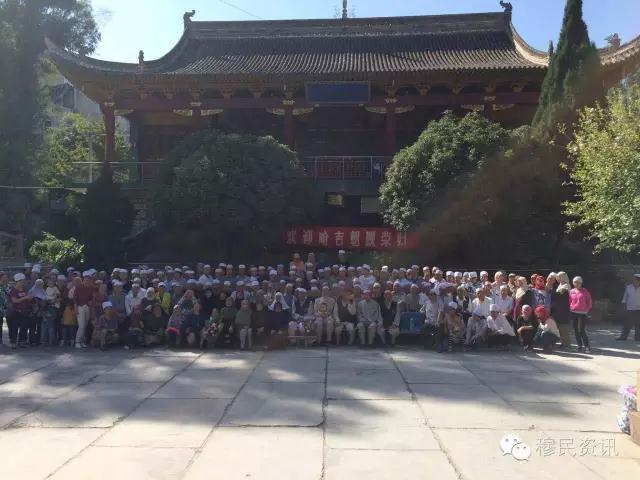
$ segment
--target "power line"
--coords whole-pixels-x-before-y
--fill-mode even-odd
[[[250,16],[259,20],[263,20],[265,19],[248,11],[226,0],[218,0],[222,3],[241,12],[245,13],[245,14]]]

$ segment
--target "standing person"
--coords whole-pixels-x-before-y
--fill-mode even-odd
[[[8,287],[8,275],[4,272],[0,270],[0,347],[3,343],[3,326],[5,318],[8,319],[11,302],[10,299]]]
[[[579,351],[584,349],[585,353],[591,353],[589,341],[586,330],[586,324],[588,316],[592,308],[592,298],[590,293],[587,289],[583,287],[583,278],[577,275],[573,280],[573,284],[574,288],[569,293],[570,308],[573,326]]]
[[[517,286],[514,297],[514,305],[513,318],[516,319],[521,316],[522,307],[525,305],[531,305],[533,302],[533,296],[529,287],[526,277],[521,276],[516,278],[516,284]]]
[[[77,313],[73,299],[67,299],[65,302],[65,306],[63,310],[62,319],[62,329],[60,342],[60,346],[73,346],[77,328]]]
[[[83,273],[83,279],[75,285],[70,293],[74,302],[76,310],[78,329],[76,333],[75,348],[87,348],[86,339],[86,331],[90,319],[91,309],[91,304],[93,297],[93,292],[92,281],[90,277],[90,273],[87,271]]]
[[[561,347],[566,348],[570,347],[570,317],[569,294],[571,287],[568,276],[565,272],[557,272],[556,279],[558,284],[555,290],[550,290],[551,308],[551,315],[554,319],[558,327]]]
[[[45,310],[46,294],[44,288],[44,281],[38,278],[34,282],[33,286],[28,292],[32,299],[32,309],[29,316],[28,335],[28,342],[30,346],[36,346],[40,345],[42,332],[41,331]]]
[[[28,318],[31,312],[32,297],[27,293],[26,284],[26,276],[22,273],[18,273],[14,275],[15,286],[10,290],[11,312],[8,319],[10,346],[14,349],[18,347],[22,348],[26,346],[26,338]]]
[[[633,277],[632,282],[626,286],[622,301],[626,308],[623,329],[620,335],[616,340],[621,341],[627,340],[627,339],[632,327],[635,329],[635,341],[640,343],[640,273],[636,273]]]

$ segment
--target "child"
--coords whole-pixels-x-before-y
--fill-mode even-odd
[[[445,326],[447,333],[447,339],[448,351],[452,353],[454,345],[463,343],[466,331],[463,318],[458,313],[458,304],[455,302],[450,302],[447,307],[448,307],[445,312]]]
[[[62,317],[62,338],[60,342],[60,346],[73,346],[73,341],[74,343],[77,327],[77,313],[74,301],[72,299],[68,299]]]

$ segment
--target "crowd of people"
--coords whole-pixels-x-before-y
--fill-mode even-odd
[[[571,329],[579,351],[591,352],[587,324],[594,301],[578,275],[572,279],[564,272],[525,277],[498,271],[490,278],[489,273],[443,271],[437,267],[373,268],[367,265],[351,266],[345,252],[340,250],[336,264],[320,266],[311,252],[305,261],[295,253],[288,265],[281,264],[274,267],[221,264],[215,266],[199,263],[194,267],[134,268],[114,268],[111,273],[90,269],[79,271],[71,267],[61,272],[55,268],[28,264],[10,280],[6,273],[0,271],[0,322],[7,319],[10,347],[15,348],[43,345],[83,349],[90,345],[102,349],[117,345],[130,348],[166,345],[170,348],[230,348],[251,349],[258,341],[268,347],[306,340],[304,344],[393,345],[402,333],[418,335],[426,345],[440,352],[483,348],[510,349],[518,345],[527,350],[539,347],[548,352],[555,348],[571,348]],[[623,299],[629,313],[621,339],[626,339],[633,323],[639,340],[640,276],[636,274]]]

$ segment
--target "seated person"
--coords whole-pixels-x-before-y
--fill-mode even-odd
[[[240,304],[240,308],[237,312],[235,318],[235,327],[237,328],[240,342],[240,349],[244,350],[247,345],[250,350],[252,347],[252,338],[253,334],[251,326],[252,320],[252,312],[248,299],[243,299]]]
[[[528,305],[522,305],[521,314],[516,320],[516,333],[521,344],[525,350],[529,350],[533,348],[533,341],[538,329],[538,321],[534,315],[532,307]]]
[[[193,305],[193,310],[185,315],[180,333],[183,342],[190,347],[193,347],[200,344],[200,334],[207,320],[200,303],[196,301]]]
[[[400,317],[400,309],[397,302],[393,301],[393,294],[391,290],[386,290],[383,295],[383,300],[380,304],[382,323],[378,328],[378,334],[385,346],[390,342],[391,346],[394,346],[399,333]]]
[[[217,347],[227,344],[233,344],[233,336],[235,333],[235,318],[238,310],[235,307],[235,303],[233,298],[229,296],[225,301],[225,306],[221,309],[218,320],[216,336],[214,343]]]
[[[145,345],[148,346],[162,344],[164,340],[164,337],[167,320],[162,307],[160,303],[157,303],[152,306],[151,312],[143,312],[144,333]]]
[[[325,327],[328,323],[332,321],[330,317],[329,310],[327,303],[321,302],[318,306],[316,314],[315,314],[313,323],[314,325],[318,343],[321,343],[322,333]],[[326,340],[329,341],[329,338]]]
[[[171,348],[174,348],[179,346],[181,342],[181,337],[180,333],[182,329],[182,325],[184,318],[184,314],[181,305],[175,305],[173,309],[173,313],[169,319],[166,330],[167,345]]]
[[[267,322],[267,318],[268,312],[263,302],[256,302],[252,316],[252,329],[254,333],[259,334],[261,331],[264,332]]]
[[[219,314],[218,310],[215,308],[213,308],[210,315],[205,323],[200,335],[200,348],[203,349],[210,345],[213,345],[217,336],[217,326]]]
[[[289,310],[280,294],[276,294],[276,299],[272,304],[266,318],[265,332],[266,336],[277,335],[282,335],[287,330],[290,318],[289,314]]]
[[[444,316],[444,324],[447,336],[447,341],[448,351],[452,352],[455,345],[464,343],[466,330],[463,318],[459,313],[459,305],[455,302],[450,302],[445,309]]]
[[[534,342],[542,347],[545,352],[552,352],[554,344],[560,340],[560,333],[555,321],[544,306],[538,306],[535,310],[535,316],[539,323],[534,339]]]
[[[288,331],[289,337],[304,336],[313,331],[312,324],[315,319],[314,310],[314,301],[307,294],[306,290],[300,287],[296,292],[296,297],[293,303],[291,315],[291,320],[288,326]]]
[[[487,336],[487,322],[482,309],[475,309],[473,312],[467,323],[466,335],[464,347],[465,351],[471,348],[476,348],[485,344]]]
[[[119,317],[113,306],[109,301],[102,302],[102,308],[103,312],[95,322],[92,340],[92,345],[103,350],[109,345],[117,343],[119,339],[118,333],[119,321]]]
[[[130,321],[125,336],[125,349],[129,350],[130,348],[135,347],[144,346],[144,324],[142,316],[142,306],[139,304],[134,306],[130,317]]]
[[[357,310],[357,317],[358,321],[357,328],[361,346],[373,345],[378,326],[382,324],[382,320],[380,304],[371,298],[371,293],[368,289],[363,292],[363,299],[358,303]],[[365,339],[365,331],[367,335],[367,339]]]
[[[336,340],[336,344],[339,345],[342,337],[342,332],[346,330],[349,338],[348,341],[349,345],[352,345],[355,339],[355,327],[357,323],[357,312],[353,294],[347,290],[343,290],[341,293],[337,302],[338,322],[335,327]]]
[[[490,307],[490,313],[487,319],[487,324],[488,342],[489,346],[497,346],[499,350],[507,350],[509,344],[514,337],[515,339],[515,333],[505,315],[500,311],[500,307],[493,303]]]

